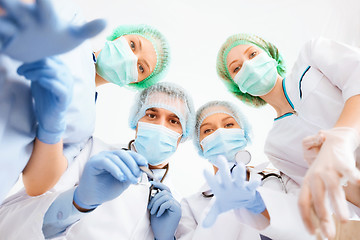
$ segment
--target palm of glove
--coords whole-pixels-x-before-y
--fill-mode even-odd
[[[61,19],[53,4],[53,0],[37,0],[35,4],[31,5],[22,3],[17,0],[0,0],[0,6],[5,9],[6,13],[5,17],[0,18],[0,53],[3,53],[17,60],[25,62],[30,62],[37,61],[43,58],[63,53],[68,51],[79,45],[88,38],[95,36],[105,28],[105,22],[102,20],[95,20],[81,26],[74,26]]]
[[[140,155],[134,152],[121,150],[119,151],[108,151],[102,152],[92,157],[86,164],[78,186],[74,194],[74,201],[81,207],[89,209],[93,208],[105,202],[116,198],[132,184],[137,183],[137,179],[140,175],[140,170],[138,165],[146,165],[147,163],[145,159]]]
[[[175,200],[170,191],[164,184],[160,183],[153,182],[154,186],[162,190],[162,191],[158,193],[153,197],[149,203],[148,208],[150,212],[150,216],[151,226],[156,240],[161,240],[174,239],[174,235],[181,217],[181,207],[179,203]]]
[[[59,141],[62,133],[65,131],[66,125],[65,117],[66,111],[72,99],[73,81],[71,74],[65,65],[57,58],[54,57],[32,63],[24,64],[18,69],[18,73],[24,76],[31,81],[31,91],[35,103],[34,105],[35,115],[39,123],[38,138],[43,142],[51,144]]]
[[[216,165],[219,169],[217,175],[213,175],[207,172],[204,172],[205,177],[216,199],[212,207],[203,222],[203,227],[209,227],[214,224],[218,215],[233,209],[246,208],[255,213],[260,213],[266,208],[259,194],[256,190],[260,183],[259,181],[254,180],[250,182],[246,181],[246,170],[244,165],[240,163],[234,168],[231,174],[226,162],[226,159],[222,156],[220,156],[216,161]]]

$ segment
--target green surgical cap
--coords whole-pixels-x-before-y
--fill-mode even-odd
[[[113,33],[106,40],[112,41],[124,35],[138,35],[143,37],[150,41],[154,47],[157,56],[157,60],[155,68],[151,74],[146,78],[140,82],[134,83],[127,85],[136,89],[144,89],[158,82],[165,77],[168,67],[170,58],[169,49],[169,45],[167,41],[163,35],[156,29],[148,25],[141,24],[139,25],[122,25],[114,29]]]
[[[242,101],[247,104],[251,106],[257,107],[267,104],[264,100],[259,97],[250,95],[251,94],[241,92],[238,86],[231,77],[227,67],[227,56],[231,49],[236,46],[241,45],[254,45],[260,48],[266,52],[269,56],[276,60],[277,64],[277,71],[280,76],[285,77],[286,69],[284,61],[276,46],[268,42],[257,36],[241,33],[243,34],[236,34],[229,37],[221,47],[218,53],[216,66],[217,72],[220,77],[230,92],[231,92]]]

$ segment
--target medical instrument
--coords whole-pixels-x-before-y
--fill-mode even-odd
[[[245,165],[249,164],[251,160],[251,155],[249,151],[244,149],[239,151],[235,154],[235,161],[236,163],[240,163],[240,162],[244,164]]]
[[[147,175],[151,180],[156,182],[160,182],[160,181],[154,174],[147,166],[139,166],[139,167],[143,172],[147,174]]]

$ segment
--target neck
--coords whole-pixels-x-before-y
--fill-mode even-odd
[[[277,117],[281,116],[287,113],[292,112],[294,111],[289,103],[286,98],[283,89],[282,84],[283,78],[278,75],[278,77],[276,83],[274,87],[268,94],[261,96],[261,98],[273,107],[277,113]]]
[[[95,80],[96,87],[98,87],[107,83],[109,83],[109,82],[96,73]],[[100,50],[94,53],[96,57],[97,58],[99,54],[102,51]]]

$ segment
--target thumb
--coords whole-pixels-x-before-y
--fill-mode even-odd
[[[205,228],[209,228],[215,223],[217,218],[219,214],[218,208],[217,208],[216,204],[214,204],[207,215],[204,219],[202,225]]]
[[[71,35],[76,38],[82,39],[86,39],[91,38],[95,36],[105,29],[106,25],[106,21],[103,19],[97,19],[92,21],[91,21],[81,26],[71,26],[69,29]]]

